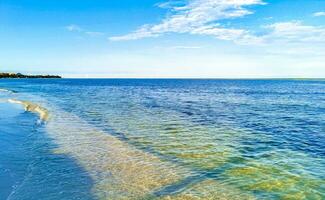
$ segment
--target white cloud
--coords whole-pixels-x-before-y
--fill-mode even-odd
[[[159,36],[160,33],[155,33],[151,31],[148,25],[145,25],[138,30],[132,33],[126,35],[120,36],[110,37],[109,39],[112,41],[132,40],[140,39],[142,38],[155,37]]]
[[[101,32],[99,32],[87,31],[84,33],[90,36],[96,37],[97,36],[101,36],[105,34]]]
[[[113,41],[128,40],[134,40],[143,38],[156,37],[166,33],[185,33],[205,35],[211,35],[224,40],[245,40],[245,38],[253,38],[249,32],[241,29],[227,28],[223,27],[217,22],[224,19],[229,19],[242,17],[254,13],[246,8],[248,6],[266,4],[261,0],[192,0],[184,4],[178,2],[177,4],[168,2],[158,5],[161,7],[169,9],[170,13],[161,23],[154,25],[144,25],[139,29],[129,34],[115,37],[108,38]]]
[[[264,27],[268,32],[260,37],[267,46],[264,50],[267,54],[272,55],[279,55],[292,57],[296,58],[301,57],[301,58],[312,57],[324,57],[325,47],[325,26],[315,26],[305,25],[299,21],[290,21],[288,22],[280,22],[269,25]]]
[[[269,42],[276,41],[276,40],[280,41],[291,42],[299,43],[304,42],[311,42],[320,43],[325,42],[325,27],[321,26],[315,26],[303,25],[302,22],[298,21],[293,21],[289,22],[285,22],[275,23],[271,25],[264,27],[268,29],[272,32],[263,36],[264,40],[269,40]]]
[[[83,29],[77,25],[73,24],[72,24],[70,25],[69,25],[65,27],[68,31],[75,32],[81,32]]]
[[[317,12],[313,14],[314,17],[318,17],[325,16],[325,12],[321,11],[323,12]]]
[[[312,45],[306,52],[316,55],[318,50],[325,50],[324,44],[325,40],[325,26],[316,26],[306,25],[299,21],[279,22],[271,24],[266,26],[262,26],[263,34],[257,34],[252,31],[240,28],[232,27],[226,27],[222,25],[220,20],[243,17],[253,13],[247,6],[266,4],[261,0],[191,0],[189,1],[168,1],[157,6],[168,9],[169,13],[162,22],[154,25],[145,25],[130,34],[108,38],[112,41],[131,40],[135,40],[143,38],[156,37],[169,33],[185,33],[195,35],[204,35],[213,37],[221,40],[232,41],[238,44],[247,45],[266,45],[277,52],[282,52],[291,54],[296,49],[305,49],[305,46]],[[323,12],[319,12],[314,15],[322,16]]]
[[[208,26],[203,26],[192,30],[190,33],[192,34],[205,35],[209,35],[214,37],[218,39],[232,41],[239,44],[262,44],[263,42],[263,38],[262,38],[255,36],[248,31],[243,29],[228,28],[224,28],[219,26],[207,25]]]
[[[173,9],[179,7],[181,7],[187,4],[186,3],[184,0],[170,0],[168,1],[156,4],[156,6],[161,7],[159,8],[169,9]]]
[[[71,32],[76,32],[88,35],[89,36],[95,37],[99,36],[103,36],[105,34],[102,32],[88,31],[84,29],[77,25],[73,24],[66,26],[65,29]]]

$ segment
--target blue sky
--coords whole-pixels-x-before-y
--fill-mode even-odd
[[[52,73],[61,74],[67,77],[179,77],[220,78],[325,77],[325,0],[319,0],[159,0],[5,0],[0,0],[0,70],[27,73]]]

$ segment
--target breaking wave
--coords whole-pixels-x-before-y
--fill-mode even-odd
[[[37,104],[31,102],[18,100],[13,99],[9,99],[8,102],[11,103],[23,105],[25,110],[31,112],[33,112],[39,114],[41,120],[46,121],[47,121],[49,117],[49,113],[47,109],[44,108]]]
[[[0,92],[12,93],[16,93],[16,91],[2,88],[0,88]]]

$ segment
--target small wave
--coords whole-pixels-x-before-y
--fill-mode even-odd
[[[0,92],[12,93],[16,93],[16,91],[2,88],[0,88]]]
[[[8,102],[11,103],[23,105],[26,111],[38,113],[40,117],[41,120],[46,121],[47,121],[49,117],[49,113],[48,110],[38,105],[31,102],[26,101],[22,101],[13,99],[9,99]]]

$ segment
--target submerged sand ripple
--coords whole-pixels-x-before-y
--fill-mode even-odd
[[[96,183],[93,191],[98,195],[100,199],[139,199],[151,194],[150,192],[165,185],[171,184],[181,178],[180,168],[170,163],[165,162],[154,156],[134,148],[114,137],[94,128],[72,115],[60,113],[60,115],[56,117],[47,124],[48,132],[54,136],[60,147],[57,152],[68,154],[76,158],[87,171]]]
[[[93,190],[99,199],[214,199],[219,196],[223,199],[235,199],[233,193],[241,194],[234,189],[229,189],[223,186],[214,180],[203,181],[191,186],[184,191],[174,195],[155,196],[154,192],[169,185],[173,185],[194,174],[188,169],[162,159],[149,153],[137,149],[127,143],[120,140],[90,125],[76,116],[66,112],[61,111],[53,116],[46,126],[49,134],[56,140],[59,146],[55,153],[61,153],[70,155],[78,161],[86,170],[95,182]],[[247,200],[252,198],[243,198]]]

